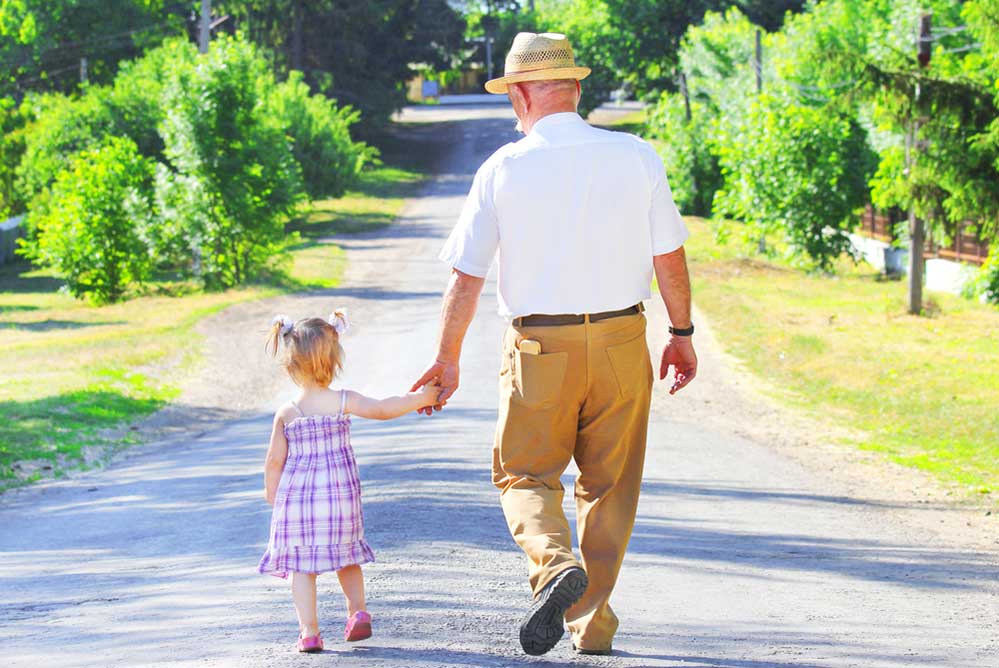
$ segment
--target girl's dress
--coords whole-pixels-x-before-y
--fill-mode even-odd
[[[268,546],[258,566],[258,571],[285,578],[288,572],[317,573],[335,571],[350,565],[369,563],[374,560],[373,552],[364,537],[360,484],[357,467],[350,443],[350,417],[344,413],[346,392],[342,390],[340,412],[337,416],[321,415],[305,416],[296,404],[292,402],[300,416],[283,426],[288,445],[287,457],[274,502]]]

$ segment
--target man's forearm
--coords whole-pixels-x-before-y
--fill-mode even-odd
[[[682,247],[670,253],[653,257],[655,274],[660,293],[668,312],[672,325],[677,328],[688,328],[691,323],[691,297],[689,277],[686,261],[684,248]]]
[[[459,359],[463,339],[470,323],[476,312],[478,300],[484,284],[485,279],[466,274],[454,269],[443,302],[441,332],[438,350],[438,361],[455,361]]]

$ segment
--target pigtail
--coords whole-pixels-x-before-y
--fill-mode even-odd
[[[294,327],[294,322],[287,315],[277,315],[272,319],[271,328],[266,339],[265,349],[269,351],[272,356],[276,356],[279,344],[285,337],[293,331]]]
[[[339,337],[346,333],[350,327],[350,322],[347,316],[346,309],[341,307],[333,311],[328,319],[328,323],[333,327]]]

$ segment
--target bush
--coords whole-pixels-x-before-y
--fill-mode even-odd
[[[158,169],[156,181],[157,199],[169,221],[171,212],[181,216],[174,232],[158,240],[158,247],[187,245],[191,252],[191,268],[211,287],[228,287],[244,282],[279,248],[285,219],[291,214],[303,194],[300,172],[279,122],[268,113],[266,101],[276,84],[267,60],[248,42],[223,36],[214,42],[208,54],[199,58],[194,68],[181,68],[170,73],[164,88],[165,119],[161,127],[168,167]]]
[[[648,126],[651,136],[655,138],[659,153],[663,158],[673,194],[679,208],[683,213],[704,216],[711,216],[712,204],[716,191],[721,187],[722,179],[717,157],[711,151],[711,119],[703,105],[692,103],[692,119],[688,122],[682,95],[666,93],[649,115]]]
[[[292,71],[288,80],[278,85],[268,97],[270,108],[278,124],[291,141],[292,154],[300,169],[305,190],[311,199],[341,196],[355,181],[366,159],[373,156],[373,150],[363,144],[352,141],[348,128],[359,119],[359,113],[349,107],[337,108],[334,102],[322,95],[312,95],[300,72]]]
[[[142,281],[148,277],[151,261],[148,247],[138,232],[151,218],[150,203],[147,196],[151,167],[130,139],[111,137],[101,147],[85,150],[72,157],[69,166],[57,175],[42,210],[32,210],[29,216],[36,233],[33,239],[23,244],[22,253],[40,264],[56,269],[67,281],[68,288],[74,296],[87,298],[96,303],[114,302],[120,299],[130,283]]]
[[[0,98],[0,221],[23,212],[24,202],[16,189],[16,167],[20,160],[24,150],[24,136],[23,127],[25,118],[12,98]]]
[[[772,232],[780,233],[794,253],[804,253],[819,269],[830,270],[834,260],[850,248],[848,233],[858,222],[857,212],[867,199],[867,180],[873,164],[873,157],[866,145],[865,135],[855,122],[827,109],[808,107],[790,100],[763,95],[752,106],[744,124],[732,134],[718,138],[719,159],[725,179],[724,190],[718,192],[715,202],[717,211],[746,221],[753,239]]]
[[[965,296],[970,298],[977,296],[987,303],[999,306],[999,244],[994,244],[985,263],[979,269],[974,277],[965,288]]]

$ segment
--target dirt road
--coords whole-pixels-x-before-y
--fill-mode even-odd
[[[350,265],[343,289],[240,305],[206,322],[208,365],[180,411],[198,412],[221,396],[247,416],[219,424],[197,437],[180,437],[136,450],[108,469],[19,491],[0,499],[0,664],[13,667],[154,666],[283,666],[446,667],[535,665],[664,666],[754,668],[955,666],[999,667],[996,552],[958,547],[927,530],[927,514],[912,522],[910,506],[857,493],[765,442],[772,425],[745,424],[746,419],[775,420],[768,408],[749,409],[722,357],[702,338],[702,376],[682,395],[670,399],[660,385],[653,409],[647,471],[636,529],[614,603],[622,622],[614,657],[575,657],[566,640],[545,658],[523,656],[514,631],[529,598],[523,559],[507,533],[489,471],[501,332],[492,280],[464,349],[462,389],[443,414],[430,418],[411,416],[387,424],[355,420],[354,439],[364,485],[367,532],[379,561],[366,569],[375,637],[352,647],[337,641],[345,614],[333,577],[321,578],[321,615],[329,649],[321,656],[294,654],[295,618],[284,582],[254,573],[267,534],[268,510],[261,497],[261,463],[273,408],[294,393],[264,356],[260,339],[272,314],[322,315],[338,304],[349,307],[355,326],[346,342],[348,358],[344,386],[375,394],[405,390],[432,355],[440,296],[448,272],[434,259],[480,161],[514,135],[510,110],[500,107],[410,109],[405,120],[425,123],[444,150],[435,178],[391,229],[345,240]],[[652,303],[650,332],[663,331],[662,306]]]

